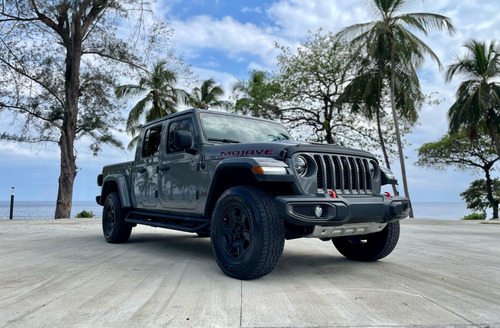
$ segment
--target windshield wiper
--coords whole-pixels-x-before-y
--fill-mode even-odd
[[[220,138],[209,138],[206,140],[211,141],[215,141],[225,143],[242,143],[239,141],[230,139]]]

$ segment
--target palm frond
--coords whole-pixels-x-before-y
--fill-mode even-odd
[[[371,30],[375,24],[375,22],[369,22],[367,23],[355,24],[345,28],[340,31],[336,34],[337,39],[340,40],[345,40],[352,41],[355,39],[359,39],[359,36],[364,34]]]
[[[144,92],[146,90],[139,85],[128,84],[126,85],[122,85],[115,88],[115,94],[117,98],[130,97],[135,96]]]
[[[149,96],[146,96],[146,97],[142,99],[133,107],[129,113],[129,115],[126,124],[126,130],[133,134],[134,129],[138,122],[141,116],[144,112],[146,106],[151,100]]]
[[[130,151],[136,148],[136,144],[137,144],[139,139],[139,135],[136,135],[130,142],[127,147],[128,150]]]
[[[433,59],[437,62],[440,68],[442,67],[441,63],[438,57],[430,47],[424,42],[415,35],[401,25],[397,24],[394,30],[395,37],[400,44],[406,44],[406,49],[398,53],[402,54],[406,53],[410,54],[413,60],[414,67],[418,68],[422,66],[425,54],[427,54]]]
[[[430,13],[407,13],[409,14],[404,14],[394,17],[394,23],[398,24],[403,23],[410,27],[417,29],[425,35],[427,35],[429,31],[434,30],[447,30],[449,34],[454,34],[456,30],[452,23],[452,20],[448,17],[442,15]]]

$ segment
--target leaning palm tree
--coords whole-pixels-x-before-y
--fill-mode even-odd
[[[390,171],[391,168],[388,149],[386,143],[383,130],[386,114],[385,107],[389,93],[387,80],[389,68],[388,61],[384,61],[383,58],[377,58],[378,63],[374,63],[373,60],[365,58],[360,59],[354,58],[355,61],[360,60],[360,70],[345,88],[343,93],[339,99],[339,101],[350,105],[352,113],[360,113],[370,121],[375,120],[377,128],[379,142],[386,166]],[[395,76],[396,81],[395,86],[395,96],[397,108],[403,113],[402,117],[405,126],[410,126],[414,125],[418,118],[418,104],[422,102],[424,96],[421,92],[418,78],[415,71],[397,70]],[[397,189],[393,185],[394,193],[398,193]]]
[[[409,0],[369,0],[373,10],[379,19],[372,22],[353,25],[342,30],[338,34],[339,38],[351,38],[353,45],[357,46],[372,58],[389,58],[390,66],[390,91],[391,107],[397,141],[405,195],[410,198],[407,182],[404,156],[401,138],[395,93],[396,85],[396,71],[398,66],[402,69],[415,70],[423,65],[425,55],[429,55],[441,66],[439,59],[433,50],[408,29],[412,29],[422,32],[425,36],[429,30],[438,29],[446,29],[452,34],[455,30],[450,19],[444,16],[430,13],[416,13],[398,14],[402,8]]]
[[[474,40],[470,40],[464,45],[469,52],[462,58],[457,58],[455,63],[449,66],[446,72],[446,81],[450,82],[454,76],[458,74],[464,76],[466,80],[461,83],[457,91],[457,99],[448,112],[449,126],[450,132],[456,132],[464,128],[467,130],[471,138],[475,138],[481,133],[489,135],[498,154],[500,155],[500,83],[496,82],[500,77],[500,44],[497,42],[492,42],[488,44]]]
[[[202,82],[201,87],[195,87],[192,92],[192,93],[188,95],[188,104],[196,108],[205,109],[209,109],[210,106],[220,107],[225,105],[227,103],[219,99],[224,95],[224,91],[221,85],[216,85],[216,83],[213,79],[209,79]]]
[[[176,112],[176,107],[179,102],[179,98],[185,96],[185,92],[174,87],[177,80],[176,73],[166,68],[166,61],[160,61],[153,66],[152,72],[148,72],[146,76],[141,78],[138,84],[130,84],[118,86],[115,91],[117,98],[130,97],[141,95],[144,97],[137,102],[130,112],[126,124],[126,131],[134,137],[128,146],[129,150],[134,148],[138,138],[137,134],[141,126],[140,119],[144,116],[145,122],[149,122],[153,120],[164,116]]]

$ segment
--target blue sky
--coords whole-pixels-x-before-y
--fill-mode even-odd
[[[158,2],[155,12],[169,22],[174,31],[172,41],[175,48],[201,79],[213,78],[228,90],[235,81],[247,79],[249,70],[258,69],[271,71],[276,69],[276,54],[275,43],[295,49],[300,42],[304,41],[309,31],[315,31],[320,28],[334,33],[347,26],[373,20],[365,0],[285,0],[273,1],[251,0],[171,0]],[[410,193],[413,201],[461,201],[459,194],[480,176],[449,169],[445,171],[428,170],[412,165],[417,160],[416,149],[424,143],[439,140],[447,131],[446,111],[453,102],[459,79],[445,85],[443,73],[434,62],[427,60],[423,68],[419,73],[424,93],[438,92],[442,103],[437,106],[424,106],[421,111],[419,124],[407,138],[411,145],[406,148],[407,165]],[[488,40],[500,37],[500,16],[498,12],[499,0],[447,0],[431,1],[411,0],[405,8],[405,12],[432,12],[451,17],[457,30],[456,35],[450,36],[443,32],[433,32],[422,38],[437,54],[445,67],[453,62],[455,56],[463,53],[462,45],[469,39]],[[54,145],[28,145],[0,142],[0,200],[9,200],[11,187],[16,186],[16,200],[56,200],[59,169],[59,151]],[[104,165],[133,159],[133,153],[108,147],[97,157],[93,157],[85,145],[79,143],[77,147],[79,171],[75,183],[74,200],[93,200],[99,192],[96,182],[96,176]],[[394,163],[395,175],[400,176],[399,167]],[[128,144],[128,136],[120,135],[124,142]]]

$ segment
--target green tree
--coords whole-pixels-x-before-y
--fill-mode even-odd
[[[233,87],[233,98],[236,100],[234,108],[235,112],[247,115],[251,115],[257,117],[261,117],[269,119],[275,119],[280,117],[280,109],[277,100],[277,96],[280,91],[279,85],[274,82],[271,75],[269,73],[262,71],[254,71],[250,72],[248,81],[238,81]]]
[[[195,87],[192,92],[188,96],[188,104],[196,108],[204,109],[208,109],[212,106],[217,107],[225,106],[228,104],[220,99],[223,97],[224,93],[222,86],[216,84],[216,82],[212,79],[207,80],[203,81],[200,87]]]
[[[500,181],[498,178],[492,179],[493,200],[488,198],[488,188],[486,180],[482,179],[476,180],[472,182],[470,187],[459,195],[466,201],[468,209],[475,211],[482,211],[486,217],[486,212],[488,208],[493,208],[493,213],[497,213],[498,218],[498,209],[500,201]],[[495,217],[495,214],[492,216]]]
[[[153,65],[152,71],[144,74],[140,79],[138,84],[129,84],[118,86],[115,91],[117,98],[142,96],[142,99],[139,100],[130,111],[128,117],[126,124],[126,131],[132,135],[133,139],[128,146],[128,150],[133,149],[137,141],[141,118],[144,116],[145,122],[148,122],[176,112],[181,99],[186,100],[188,99],[186,94],[183,90],[176,88],[177,76],[174,71],[167,69],[167,63],[164,61],[160,61]]]
[[[55,218],[71,218],[73,187],[77,172],[75,142],[80,138],[90,139],[90,146],[94,153],[98,152],[102,144],[121,145],[111,134],[119,122],[118,107],[113,98],[114,83],[119,73],[123,71],[119,65],[127,64],[127,68],[138,60],[125,40],[119,37],[117,26],[124,23],[123,17],[137,12],[146,13],[145,4],[132,1],[77,1],[57,0],[37,1],[13,0],[0,3],[0,114],[4,123],[11,122],[8,129],[0,133],[1,139],[19,142],[52,142],[58,145],[60,152],[60,173]]]
[[[485,135],[471,141],[465,130],[456,134],[448,134],[438,141],[424,144],[419,148],[417,165],[439,169],[444,169],[451,165],[461,170],[465,170],[482,171],[485,177],[486,184],[487,198],[494,211],[493,214],[494,218],[498,218],[498,204],[495,204],[493,181],[490,173],[494,168],[495,163],[500,160],[500,158],[491,143]]]
[[[345,146],[354,146],[378,152],[380,148],[376,136],[376,126],[365,118],[359,113],[351,110],[351,106],[342,101],[341,96],[344,92],[345,86],[351,82],[359,68],[359,63],[351,59],[356,56],[355,51],[345,42],[337,42],[336,37],[331,33],[320,30],[309,35],[308,40],[300,45],[296,51],[281,47],[281,53],[278,57],[279,70],[274,78],[280,89],[278,96],[281,119],[294,131],[306,136],[309,140]]]
[[[498,155],[500,155],[500,85],[497,81],[500,77],[500,45],[496,42],[487,43],[471,40],[464,45],[468,52],[461,58],[457,58],[455,63],[449,66],[446,72],[446,81],[449,82],[457,75],[461,75],[466,79],[460,85],[457,91],[455,103],[450,108],[448,112],[449,128],[451,132],[455,132],[463,128],[467,129],[471,138],[475,138],[480,132],[489,135],[496,149]]]
[[[413,29],[427,35],[429,30],[438,29],[446,29],[452,34],[455,30],[450,19],[441,15],[430,13],[399,13],[408,0],[370,0],[372,10],[377,16],[378,20],[367,23],[353,25],[342,30],[337,34],[342,39],[353,35],[352,44],[358,46],[369,56],[373,58],[389,58],[390,64],[390,89],[391,111],[394,122],[405,195],[410,198],[406,174],[405,160],[401,138],[399,118],[402,114],[397,112],[396,91],[396,74],[398,66],[401,70],[414,71],[422,66],[426,54],[440,64],[439,59],[432,49],[428,46],[410,30]],[[414,213],[409,213],[412,218]]]

